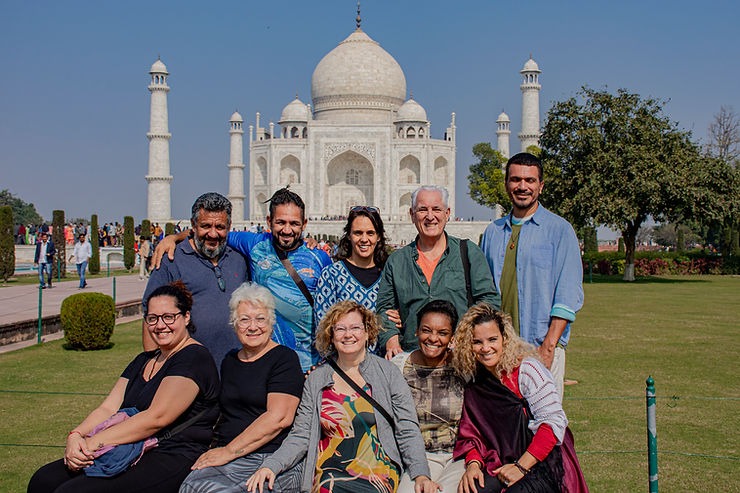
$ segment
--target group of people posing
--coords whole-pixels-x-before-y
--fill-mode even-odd
[[[286,188],[276,192],[269,201],[268,232],[230,232],[231,204],[221,194],[205,193],[192,205],[192,230],[165,238],[156,249],[144,299],[143,350],[127,367],[104,402],[68,434],[65,458],[40,468],[29,482],[29,492],[103,491],[260,492],[535,492],[586,491],[562,405],[562,372],[571,323],[583,302],[579,245],[570,224],[539,205],[543,168],[535,156],[519,153],[506,164],[506,183],[514,210],[487,228],[481,248],[444,232],[450,215],[445,188],[422,186],[412,196],[410,216],[419,233],[415,241],[389,256],[379,209],[362,205],[350,209],[334,264],[323,250],[310,248],[303,241],[307,213],[301,197]],[[100,474],[114,450],[135,443],[134,465],[112,475]],[[132,415],[107,427],[100,424],[124,408]]]

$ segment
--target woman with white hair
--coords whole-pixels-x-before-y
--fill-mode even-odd
[[[239,491],[245,482],[259,467],[265,458],[277,450],[290,430],[302,393],[304,378],[297,354],[292,350],[273,341],[271,337],[275,320],[275,299],[268,289],[253,283],[244,283],[234,291],[230,300],[231,320],[242,348],[226,354],[221,366],[222,385],[220,397],[221,417],[216,428],[215,447],[202,454],[192,467],[193,471],[180,487],[180,493]],[[303,470],[299,466],[280,474],[275,481],[275,492],[297,491]]]

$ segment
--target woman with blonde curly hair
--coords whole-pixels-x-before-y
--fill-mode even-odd
[[[469,381],[465,388],[462,417],[453,454],[456,459],[464,458],[467,466],[457,491],[465,493],[577,492],[588,491],[574,451],[572,437],[567,427],[568,421],[562,407],[561,399],[551,374],[539,359],[535,348],[521,339],[515,333],[509,316],[486,304],[481,303],[471,307],[461,320],[455,335],[456,345],[452,364],[460,374]]]
[[[263,462],[261,467],[247,482],[248,492],[264,491],[265,481],[271,490],[276,476],[305,459],[300,491],[320,493],[394,493],[405,468],[415,483],[415,493],[436,493],[438,485],[431,481],[413,399],[405,380],[394,364],[369,352],[367,348],[377,338],[379,326],[375,314],[355,301],[342,301],[331,307],[319,324],[315,346],[327,362],[308,374],[292,430],[277,451]]]

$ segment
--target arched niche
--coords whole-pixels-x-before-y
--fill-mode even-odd
[[[435,185],[444,186],[448,186],[448,161],[444,157],[440,156],[435,159],[434,164],[434,174],[433,176]]]
[[[420,161],[414,156],[408,155],[401,159],[399,167],[399,185],[416,184],[420,184]]]
[[[279,182],[280,186],[285,186],[299,183],[301,182],[300,175],[300,162],[294,155],[288,155],[281,160],[280,167],[280,178]]]
[[[263,157],[259,157],[257,160],[256,167],[253,169],[254,173],[253,185],[267,185],[267,160]]]
[[[324,209],[329,216],[346,216],[350,207],[357,205],[373,205],[374,177],[374,170],[370,161],[365,157],[353,151],[348,150],[336,156],[327,165],[327,182],[328,186]]]

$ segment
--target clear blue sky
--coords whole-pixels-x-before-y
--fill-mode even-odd
[[[304,102],[310,102],[310,77],[318,61],[354,30],[355,0],[296,1],[69,1],[5,1],[0,11],[0,186],[34,205],[47,220],[54,209],[64,209],[68,219],[98,213],[102,223],[132,214],[138,223],[146,212],[147,133],[149,113],[148,70],[159,54],[170,70],[169,119],[171,134],[172,210],[175,217],[188,217],[193,198],[205,191],[227,192],[228,118],[238,108],[249,125],[259,110],[265,123],[279,120],[281,109],[298,94]],[[696,139],[705,139],[708,123],[723,104],[740,111],[740,38],[738,34],[739,4],[733,1],[507,2],[488,0],[452,1],[365,0],[362,5],[363,29],[399,61],[415,99],[427,109],[434,138],[441,138],[453,112],[457,113],[457,216],[488,219],[491,211],[475,205],[468,197],[467,176],[475,142],[495,142],[495,118],[504,108],[512,120],[512,152],[517,152],[521,102],[519,71],[531,52],[542,70],[540,108],[543,121],[551,103],[572,96],[582,85],[613,90],[620,88],[667,100],[666,112],[682,129],[691,130]]]

